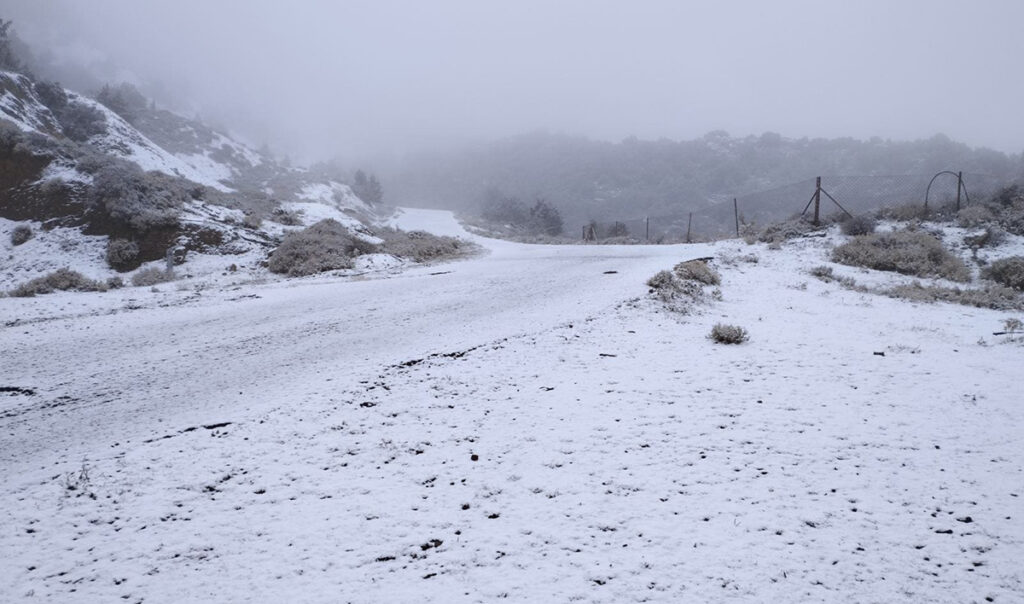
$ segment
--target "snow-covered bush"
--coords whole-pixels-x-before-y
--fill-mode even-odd
[[[832,253],[833,261],[848,265],[923,277],[936,277],[945,278],[955,281],[968,281],[970,277],[970,269],[960,259],[950,253],[936,237],[926,232],[905,230],[857,236],[834,249]]]
[[[352,258],[362,253],[375,250],[374,246],[356,237],[343,225],[332,219],[325,219],[305,229],[288,233],[270,256],[268,267],[271,272],[293,276],[304,276],[331,270],[351,268],[353,264]]]
[[[110,163],[99,168],[94,177],[88,200],[90,209],[108,217],[119,228],[126,228],[139,233],[161,228],[172,228],[177,226],[179,213],[184,203],[191,199],[188,181],[156,172],[144,172],[132,163],[120,161]]]
[[[876,220],[871,215],[859,215],[861,216],[848,217],[840,223],[840,227],[843,234],[850,236],[856,236],[874,233],[877,225]]]
[[[1024,291],[1024,256],[1014,256],[994,261],[982,271],[982,277],[990,279],[1000,284],[1020,291]]]
[[[976,289],[968,288],[933,286],[926,286],[916,281],[909,284],[898,285],[878,292],[888,296],[918,302],[934,303],[939,302],[946,302],[975,307],[1002,310],[1014,310],[1024,308],[1024,301],[1016,291],[1008,287],[996,285]]]
[[[29,225],[17,225],[12,231],[10,235],[10,240],[13,246],[18,246],[28,241],[35,235]]]
[[[374,233],[384,241],[381,251],[398,257],[405,258],[418,262],[425,262],[457,257],[468,254],[475,246],[469,243],[453,237],[439,236],[422,231],[403,231],[391,228],[385,228]]]
[[[271,214],[270,219],[280,224],[287,226],[298,226],[302,225],[301,213],[297,211],[289,210],[282,208],[276,208]]]
[[[123,239],[112,238],[108,240],[105,258],[108,265],[114,269],[123,272],[130,270],[136,266],[139,250],[138,246],[134,241]]]
[[[975,204],[961,209],[957,214],[957,221],[958,225],[964,228],[972,228],[987,224],[995,220],[995,215],[987,206]]]
[[[728,344],[740,344],[749,340],[749,335],[745,328],[735,325],[731,325],[718,323],[714,325],[708,337],[717,343]]]
[[[105,283],[86,278],[81,274],[68,268],[61,268],[49,274],[29,281],[18,286],[8,293],[14,297],[31,297],[41,294],[47,294],[56,291],[106,291],[107,287]]]
[[[828,219],[821,221],[821,226],[816,226],[800,217],[798,217],[790,220],[770,225],[763,229],[757,236],[757,240],[764,243],[779,243],[820,230],[828,224]]]
[[[705,260],[691,260],[677,264],[673,270],[678,277],[683,280],[691,280],[706,285],[719,285],[721,281],[720,276]]]
[[[134,286],[151,286],[175,280],[175,275],[173,271],[161,269],[156,267],[150,267],[141,269],[132,275],[131,281]]]
[[[662,302],[671,310],[684,313],[689,312],[695,303],[700,303],[708,300],[708,295],[705,291],[705,285],[716,285],[720,283],[720,279],[717,273],[707,266],[706,262],[699,260],[682,262],[671,271],[664,270],[657,273],[648,280],[649,293]],[[720,292],[716,289],[709,295],[713,299],[720,299]]]

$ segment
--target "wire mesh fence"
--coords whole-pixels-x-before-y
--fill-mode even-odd
[[[636,216],[608,221],[589,221],[578,233],[584,240],[609,243],[626,239],[655,242],[684,242],[737,234],[745,226],[764,225],[795,217],[810,209],[817,189],[817,177],[736,196],[718,195],[715,202],[696,211],[654,216]],[[956,172],[945,172],[937,174],[870,175],[834,175],[821,177],[821,215],[826,216],[844,211],[854,216],[882,208],[915,205],[924,206],[927,194],[929,207],[934,208],[956,203],[959,181],[961,206],[987,198],[1006,184],[1002,178],[976,173],[962,173],[960,181]]]

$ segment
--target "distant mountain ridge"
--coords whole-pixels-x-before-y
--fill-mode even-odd
[[[392,196],[405,202],[477,213],[481,203],[492,191],[530,201],[539,196],[556,206],[569,225],[582,225],[591,220],[612,221],[648,216],[677,216],[707,210],[722,202],[825,175],[929,175],[945,169],[985,174],[1005,182],[1024,177],[1024,157],[982,148],[975,149],[941,135],[917,141],[787,138],[771,131],[758,136],[734,137],[723,131],[716,131],[689,141],[626,139],[617,143],[594,140],[583,137],[541,132],[518,136],[444,153],[421,153],[396,164],[386,174]],[[785,207],[806,203],[809,192]],[[786,219],[774,210],[763,218]],[[748,212],[760,214],[761,208],[750,208]]]

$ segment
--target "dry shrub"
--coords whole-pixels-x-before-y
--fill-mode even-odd
[[[982,205],[973,205],[962,209],[957,214],[957,222],[960,227],[967,228],[973,228],[987,224],[995,220],[995,215],[990,209]]]
[[[107,284],[87,278],[81,274],[68,268],[61,268],[47,275],[29,281],[18,286],[9,292],[12,297],[32,297],[39,294],[47,294],[56,291],[107,291]]]
[[[150,268],[141,269],[132,276],[131,281],[134,286],[151,286],[175,280],[175,275],[173,271],[165,270],[155,267],[148,267]]]
[[[715,270],[711,268],[705,260],[691,260],[677,264],[673,270],[678,277],[683,280],[691,280],[706,285],[719,285],[721,281],[720,276]]]
[[[464,256],[476,249],[474,244],[452,237],[440,236],[422,231],[403,231],[392,228],[384,228],[375,234],[384,241],[382,251],[398,257],[405,258],[421,263]]]
[[[994,261],[982,271],[982,276],[987,279],[990,279],[1006,287],[1020,291],[1024,291],[1024,257],[1020,256],[1014,256]]]
[[[875,232],[877,225],[876,219],[869,215],[862,215],[853,217],[847,217],[841,223],[840,227],[843,234],[850,236],[857,236],[870,234]]]
[[[916,281],[909,284],[896,286],[879,292],[890,297],[925,303],[946,302],[969,306],[999,310],[1010,310],[1021,309],[1024,305],[1020,295],[1013,289],[997,285],[979,289],[933,286],[926,286]]]
[[[17,225],[12,231],[10,235],[10,240],[13,246],[18,246],[30,240],[34,235],[31,227],[27,225]]]
[[[825,228],[829,223],[828,219],[821,220],[821,226],[816,226],[801,217],[798,217],[787,221],[771,225],[767,227],[758,234],[758,241],[765,243],[780,243],[792,239],[805,236],[816,231],[820,231]]]
[[[725,344],[740,344],[749,340],[749,335],[745,328],[740,326],[724,324],[719,323],[713,326],[709,336],[714,342]]]
[[[272,252],[267,266],[271,272],[293,277],[310,275],[326,271],[351,268],[353,264],[352,258],[375,247],[356,237],[343,225],[332,219],[325,219],[303,230],[288,233],[277,248]]]
[[[881,208],[877,213],[880,218],[904,222],[916,220],[921,220],[927,217],[928,212],[922,203],[910,204],[905,205]]]
[[[936,237],[928,233],[919,231],[899,231],[858,236],[835,248],[832,253],[833,261],[848,265],[893,272],[921,277],[938,277],[962,282],[970,280],[970,271],[964,262],[950,253]]]
[[[302,226],[301,212],[289,210],[282,208],[277,208],[271,213],[270,220],[286,226]]]

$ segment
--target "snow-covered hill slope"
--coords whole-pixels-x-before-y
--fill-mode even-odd
[[[0,505],[7,530],[0,532],[0,601],[62,601],[527,602],[1014,602],[1024,600],[1024,505],[1024,413],[1017,384],[1022,347],[1019,336],[993,335],[1013,313],[939,304],[915,304],[850,290],[812,278],[807,269],[828,263],[828,239],[807,237],[773,250],[734,241],[678,246],[535,246],[493,241],[490,254],[451,264],[414,269],[390,279],[332,277],[207,289],[143,290],[0,300],[0,335],[5,353],[0,394]],[[645,279],[679,261],[709,255],[722,275],[722,299],[686,317],[667,312],[646,297]],[[409,210],[396,219],[405,227],[459,232],[449,215]],[[752,339],[742,346],[715,345],[706,336],[718,321],[745,326]]]
[[[88,211],[95,174],[121,159],[136,164],[144,171],[154,171],[186,179],[196,185],[185,185],[193,199],[182,209],[179,232],[158,237],[146,250],[144,261],[162,262],[167,247],[183,246],[189,249],[179,273],[190,276],[214,277],[233,265],[250,278],[268,273],[259,266],[286,231],[331,217],[356,232],[380,221],[375,209],[358,198],[349,186],[299,168],[288,167],[203,124],[151,106],[137,106],[124,112],[132,122],[94,99],[10,72],[0,72],[0,125],[9,130],[0,140],[0,248],[6,257],[0,268],[0,292],[59,268],[71,267],[92,279],[106,280],[118,275],[103,259],[108,235],[142,241],[153,241],[149,232],[126,233]],[[31,228],[36,236],[26,244],[15,247],[8,236],[18,225]]]
[[[33,90],[31,80],[24,75],[0,70],[0,120],[8,121],[24,132],[38,132],[50,135],[54,135],[61,132],[60,126],[50,110],[45,107]]]

